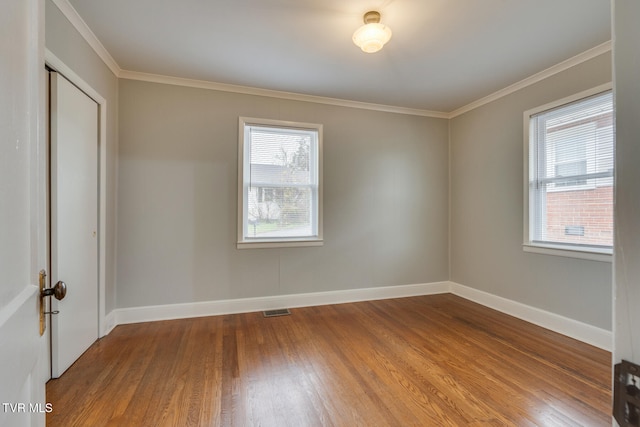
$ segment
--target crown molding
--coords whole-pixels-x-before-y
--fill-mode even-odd
[[[307,102],[378,111],[427,117],[442,118],[447,118],[449,113],[434,111],[408,108],[404,107],[371,103],[297,93],[251,87],[184,78],[122,70],[119,76],[120,78],[134,80],[181,86],[252,95]]]
[[[113,73],[118,78],[190,87],[268,97],[370,110],[436,118],[451,119],[522,89],[612,50],[612,42],[608,41],[544,70],[491,94],[450,112],[443,112],[371,103],[266,89],[176,77],[131,71],[122,69],[102,44],[68,0],[50,0],[55,4],[74,27]]]
[[[82,18],[68,0],[51,0],[58,8],[118,79],[119,78],[190,87],[268,97],[308,102],[385,112],[437,118],[448,118],[448,113],[442,112],[371,103],[288,92],[236,85],[168,76],[124,70],[118,64]]]
[[[466,105],[449,113],[446,118],[451,119],[508,95],[575,66],[594,58],[612,50],[612,45],[611,41],[606,42],[559,63],[551,67],[491,94]]]
[[[100,58],[112,72],[117,77],[119,77],[122,70],[114,59],[82,18],[68,0],[51,0],[58,8],[67,19]]]

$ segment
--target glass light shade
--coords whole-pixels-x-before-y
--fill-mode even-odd
[[[353,42],[363,51],[367,53],[373,53],[378,51],[390,40],[392,33],[390,29],[381,23],[369,23],[364,25],[355,31],[353,35]]]

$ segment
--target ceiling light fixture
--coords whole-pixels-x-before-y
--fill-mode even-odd
[[[378,51],[388,42],[392,35],[391,30],[386,26],[380,23],[380,13],[376,11],[370,11],[364,14],[364,25],[355,31],[353,35],[353,42],[363,51],[367,53],[373,53]]]

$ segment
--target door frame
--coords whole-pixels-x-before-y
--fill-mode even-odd
[[[111,327],[106,318],[106,297],[105,293],[106,279],[106,197],[107,167],[106,163],[107,153],[106,133],[107,119],[107,102],[105,98],[49,50],[45,48],[45,65],[62,75],[91,98],[98,104],[99,117],[98,124],[98,166],[99,170],[98,219],[98,326],[99,339],[103,337],[110,331]]]

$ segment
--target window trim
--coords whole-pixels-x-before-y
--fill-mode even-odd
[[[264,248],[300,247],[309,246],[320,246],[324,245],[323,233],[323,125],[319,124],[256,118],[240,116],[239,120],[238,133],[238,182],[237,205],[237,249]],[[253,239],[249,240],[244,238],[244,211],[245,207],[244,196],[244,174],[245,150],[245,126],[255,126],[276,127],[294,129],[308,130],[317,132],[317,173],[318,177],[317,190],[317,236],[311,237],[295,237],[289,238],[285,237]]]
[[[531,240],[530,235],[533,220],[529,214],[530,209],[529,174],[531,165],[530,152],[530,120],[533,115],[587,98],[613,90],[613,84],[609,82],[558,100],[528,110],[523,113],[523,208],[523,251],[528,252],[607,262],[612,262],[612,248],[605,248],[594,246],[579,246],[549,243],[539,243]]]

